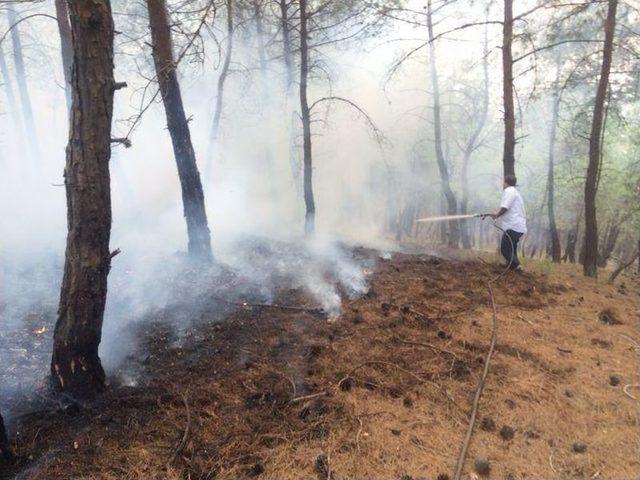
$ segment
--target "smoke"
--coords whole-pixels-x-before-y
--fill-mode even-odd
[[[205,64],[181,63],[181,86],[204,188],[217,268],[206,273],[192,271],[184,261],[187,239],[178,178],[162,105],[152,102],[134,133],[130,150],[115,145],[111,162],[113,218],[111,247],[123,250],[113,261],[100,355],[109,373],[115,371],[136,346],[129,326],[158,317],[164,309],[173,308],[176,330],[183,329],[203,311],[213,290],[231,300],[254,299],[272,303],[282,288],[302,289],[332,316],[339,314],[342,298],[364,294],[370,265],[353,257],[349,246],[360,244],[392,249],[392,234],[403,206],[415,203],[423,216],[441,213],[440,183],[434,160],[428,74],[424,54],[409,62],[387,83],[389,67],[407,45],[391,40],[427,32],[402,26],[354,43],[327,47],[312,53],[315,67],[309,94],[312,101],[331,95],[347,98],[363,109],[387,139],[382,145],[361,113],[345,103],[325,102],[314,110],[313,137],[314,178],[318,237],[310,242],[302,237],[304,219],[297,92],[285,96],[283,65],[274,59],[262,73],[257,70],[255,37],[248,31],[237,36],[231,74],[227,80],[219,139],[210,146],[209,133],[218,71],[214,70],[216,47],[207,39]],[[42,157],[33,159],[26,147],[33,139],[23,133],[13,112],[7,111],[6,90],[2,95],[0,162],[0,314],[3,320],[0,341],[0,391],[6,396],[46,376],[63,266],[66,231],[66,207],[62,176],[67,132],[66,107],[62,85],[54,24],[37,18],[21,25],[26,35],[37,37],[45,46],[26,46],[27,70]],[[477,58],[477,49],[468,42],[441,42],[443,102],[454,106],[445,107],[445,141],[454,184],[458,186],[460,153],[457,144],[469,128],[459,120],[460,95],[452,79],[477,82],[480,74],[469,67],[469,58]],[[117,91],[113,137],[127,134],[130,119],[149,98],[148,83],[137,70],[150,74],[151,62],[147,48],[141,54],[127,40],[119,38],[116,79],[129,83],[128,89]],[[476,153],[469,174],[473,195],[469,210],[484,210],[498,191],[500,145],[498,84],[492,79],[492,101],[485,144]],[[41,344],[34,352],[12,351],[16,337]],[[128,32],[130,17],[116,15],[117,30]],[[34,61],[41,48],[48,52],[47,66]],[[292,126],[297,155],[289,157]],[[528,139],[529,148],[540,150],[536,139]],[[235,280],[228,283],[227,271],[234,272]],[[471,35],[477,44],[481,32]],[[135,65],[128,55],[133,48]],[[33,334],[45,326],[45,334]]]

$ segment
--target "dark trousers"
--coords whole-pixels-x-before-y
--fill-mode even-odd
[[[520,265],[520,263],[517,254],[517,249],[518,243],[523,234],[519,232],[512,230],[506,230],[502,237],[501,244],[501,252],[507,263],[510,264],[510,269],[517,269]]]

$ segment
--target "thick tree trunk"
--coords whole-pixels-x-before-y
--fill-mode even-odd
[[[307,97],[307,88],[309,68],[308,63],[308,23],[307,0],[300,0],[299,4],[300,12],[300,58],[301,62],[300,67],[300,100],[303,131],[303,185],[305,205],[306,209],[305,214],[305,234],[308,236],[313,234],[315,230],[315,213],[316,213],[312,179],[312,148],[311,127],[310,110]]]
[[[113,69],[113,49],[114,29],[109,0],[79,0],[69,3],[74,52],[72,82],[73,96],[65,173],[67,200],[68,231],[64,272],[58,316],[55,328],[51,372],[54,386],[77,396],[91,396],[104,388],[105,376],[98,355],[107,290],[107,278],[111,262],[109,247],[111,224],[110,174],[109,167],[114,88]]]
[[[230,65],[232,58],[234,42],[233,41],[233,0],[226,0],[227,22],[227,47],[223,64],[217,83],[217,93],[214,113],[209,140],[209,149],[208,162],[212,162],[214,145],[218,137],[223,104],[225,84],[229,73]]]
[[[585,276],[597,277],[598,250],[598,233],[596,213],[596,204],[597,184],[599,175],[600,165],[602,130],[604,114],[604,106],[607,93],[611,66],[618,0],[609,0],[607,16],[605,23],[605,38],[600,76],[595,101],[593,118],[589,144],[589,161],[584,191],[585,205],[585,224],[583,272]]]
[[[153,57],[160,90],[164,105],[169,133],[171,138],[181,187],[184,213],[187,225],[189,254],[194,259],[208,262],[212,260],[211,242],[204,201],[204,195],[200,176],[197,166],[188,123],[183,105],[174,56],[170,28],[170,22],[165,0],[147,0],[152,42]]]
[[[553,263],[559,263],[561,260],[561,249],[559,236],[557,228],[555,213],[555,150],[560,101],[559,81],[560,73],[560,63],[558,62],[555,82],[552,99],[552,114],[549,138],[548,170],[547,179],[547,209],[550,240],[550,252]]]
[[[64,77],[67,108],[70,112],[72,102],[71,81],[72,72],[73,52],[72,37],[66,0],[55,0],[56,18],[60,37],[62,62]]]
[[[0,413],[0,459],[4,462],[10,464],[14,463],[15,459],[6,431],[3,418]]]
[[[515,113],[513,83],[513,59],[512,52],[513,30],[513,0],[504,0],[503,41],[502,51],[503,73],[503,93],[504,125],[505,129],[504,136],[503,163],[503,175],[515,175]]]
[[[25,70],[21,39],[19,27],[11,28],[11,35],[14,58],[15,71],[21,106],[29,148],[34,159],[39,160],[40,156],[39,142],[34,120],[33,110],[27,83],[26,70]],[[18,20],[12,5],[7,3],[7,10],[9,25],[14,25]]]
[[[436,51],[434,41],[431,0],[427,4],[427,20],[430,56],[430,67],[433,101],[434,143],[437,164],[441,179],[442,191],[446,201],[447,214],[454,215],[457,213],[457,201],[450,184],[450,178],[447,164],[443,153],[441,107],[437,72]],[[450,221],[449,226],[448,237],[447,244],[452,247],[457,247],[460,239],[459,225],[457,221]]]

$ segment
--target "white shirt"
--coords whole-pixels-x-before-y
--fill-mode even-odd
[[[516,188],[511,185],[503,190],[500,208],[504,208],[507,210],[500,218],[503,230],[512,230],[524,234],[527,232],[526,221],[526,213],[523,200],[520,194]]]

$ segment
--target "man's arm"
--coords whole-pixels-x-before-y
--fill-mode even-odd
[[[495,212],[491,213],[488,213],[487,215],[494,219],[496,219],[500,217],[506,213],[508,209],[504,207],[500,207],[500,209]]]

